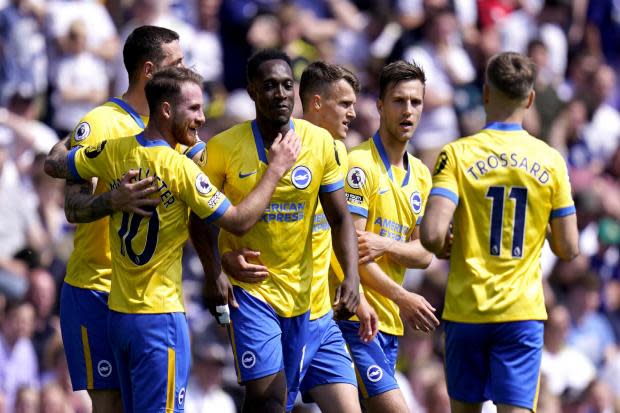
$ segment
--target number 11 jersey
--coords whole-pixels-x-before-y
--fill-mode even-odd
[[[443,318],[450,321],[480,323],[546,319],[542,284],[540,258],[548,223],[553,219],[575,213],[565,161],[559,153],[542,141],[530,135],[517,124],[492,123],[473,136],[462,138],[445,146],[438,157],[433,175],[433,188],[429,196],[443,196],[457,204],[453,222],[454,239],[451,252],[450,267]]]

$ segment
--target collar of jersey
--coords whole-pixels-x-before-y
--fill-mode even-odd
[[[170,147],[170,145],[164,140],[160,139],[150,140],[152,139],[147,139],[144,135],[144,133],[139,133],[141,134],[136,135],[136,139],[140,145],[146,147],[150,147],[163,146]]]
[[[377,131],[372,138],[375,146],[381,158],[383,164],[391,181],[394,181],[391,165],[378,131]],[[405,187],[408,183],[411,171],[407,153],[406,151],[403,157],[403,162],[405,166],[407,171],[402,183],[400,187]]]
[[[489,129],[503,131],[522,131],[523,129],[522,125],[517,123],[494,122],[485,125],[483,129]]]
[[[264,146],[262,136],[256,120],[253,120],[251,123],[252,130],[257,152],[259,158],[263,163],[268,164],[268,160]],[[290,128],[294,130],[294,124],[292,118],[289,121]]]
[[[113,103],[117,105],[133,118],[133,119],[141,129],[145,129],[145,125],[142,119],[138,113],[128,103],[121,99],[116,97],[111,97],[108,101]]]

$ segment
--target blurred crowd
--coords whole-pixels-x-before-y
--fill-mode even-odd
[[[376,109],[379,70],[387,62],[397,59],[414,60],[426,70],[427,80],[423,116],[409,148],[431,168],[442,145],[479,129],[485,124],[480,95],[485,61],[496,52],[511,50],[529,55],[537,65],[536,101],[525,122],[526,130],[558,149],[568,162],[579,222],[581,255],[571,263],[558,262],[547,247],[542,256],[548,318],[546,325],[539,405],[539,413],[620,413],[620,145],[620,90],[617,79],[620,62],[620,2],[613,0],[117,0],[106,1],[0,0],[0,412],[83,413],[92,411],[86,394],[72,393],[59,332],[58,299],[66,261],[73,248],[72,228],[63,215],[63,182],[45,176],[41,162],[53,144],[72,130],[82,115],[112,95],[120,96],[128,84],[120,53],[125,38],[137,25],[160,25],[179,32],[186,64],[203,75],[207,123],[199,135],[204,140],[242,120],[254,118],[254,105],[245,91],[245,61],[258,48],[279,47],[292,57],[296,76],[312,61],[320,59],[347,66],[360,77],[362,88],[346,145],[351,148],[372,135],[379,125]],[[202,266],[189,245],[183,261],[186,308],[193,336],[193,369],[186,402],[186,412],[235,412],[244,390],[236,384],[233,360],[225,329],[216,326],[200,302]],[[399,380],[413,412],[449,413],[449,401],[443,376],[441,331],[429,336],[408,330],[400,342]],[[409,271],[406,286],[424,295],[435,306],[441,309],[448,262],[435,260],[427,271]],[[297,411],[314,411],[312,405],[299,405]],[[294,116],[302,115],[298,101]],[[491,404],[484,411],[495,411]]]

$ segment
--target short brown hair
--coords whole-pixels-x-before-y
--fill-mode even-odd
[[[308,99],[315,94],[322,93],[326,87],[340,80],[344,79],[353,89],[356,95],[360,90],[359,81],[355,74],[346,68],[342,66],[334,64],[329,64],[323,61],[316,61],[307,66],[301,76],[299,88],[299,93],[302,104],[302,108],[305,109],[305,105],[308,103]]]
[[[537,72],[536,66],[531,59],[521,54],[513,52],[505,52],[492,56],[487,65],[485,73],[487,83],[496,88],[512,100],[521,100],[527,98],[530,92],[533,88]]]
[[[379,90],[379,99],[383,98],[388,88],[392,85],[402,81],[419,80],[425,87],[426,77],[424,71],[416,62],[407,62],[402,60],[398,60],[383,67],[380,73]]]
[[[190,69],[182,67],[169,67],[156,72],[153,76],[147,83],[145,87],[145,93],[151,114],[154,114],[161,103],[165,101],[175,102],[178,98],[181,92],[182,85],[187,82],[194,83],[202,88],[203,78],[198,74]]]

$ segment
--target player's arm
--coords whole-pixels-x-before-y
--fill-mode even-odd
[[[387,237],[383,237],[372,232],[357,230],[359,248],[360,264],[370,262],[383,255],[387,256],[394,261],[408,268],[427,268],[430,264],[432,260],[432,254],[423,247],[419,239],[419,227],[416,227],[409,240],[405,242],[391,239]]]
[[[439,323],[434,314],[435,308],[422,296],[408,291],[402,286],[389,277],[380,267],[376,262],[372,261],[359,266],[359,272],[362,283],[366,289],[370,288],[387,298],[393,301],[399,307],[401,315],[407,322],[415,328],[427,332],[433,331]],[[365,230],[367,221],[364,216],[353,214],[354,227],[359,230]]]
[[[236,206],[232,206],[218,219],[214,223],[234,235],[241,236],[248,232],[258,220],[267,206],[280,179],[296,161],[301,148],[301,141],[291,128],[283,138],[280,134],[276,139],[270,148],[268,159],[269,165],[257,186]]]
[[[453,200],[443,196],[435,195],[431,195],[426,206],[425,214],[420,227],[420,239],[423,247],[432,252],[438,257],[446,257],[449,253],[451,245],[450,241],[451,237],[450,230],[450,224],[457,206]]]
[[[70,136],[68,135],[53,146],[46,158],[44,162],[44,172],[53,178],[64,179],[70,178],[68,168],[67,157],[70,147]]]
[[[118,187],[112,190],[97,195],[93,194],[94,186],[94,181],[78,182],[68,180],[65,187],[65,200],[64,209],[67,220],[72,223],[86,223],[95,221],[111,214],[115,211],[124,211],[150,217],[151,213],[144,207],[155,206],[160,202],[159,198],[153,198],[149,196],[157,191],[157,187],[154,183],[153,177],[148,177],[133,183],[138,175],[138,170],[130,170],[122,179]]]
[[[334,191],[319,193],[320,201],[332,232],[332,244],[334,248],[336,256],[344,272],[344,280],[336,291],[334,306],[336,307],[335,316],[341,319],[347,319],[355,313],[359,303],[359,276],[357,267],[358,255],[356,245],[354,226],[350,215],[348,211],[344,193],[344,190],[341,188]]]
[[[550,226],[551,230],[548,237],[551,249],[561,260],[571,260],[579,255],[579,234],[577,226],[577,221],[576,214],[573,213],[566,216],[551,218]]]

